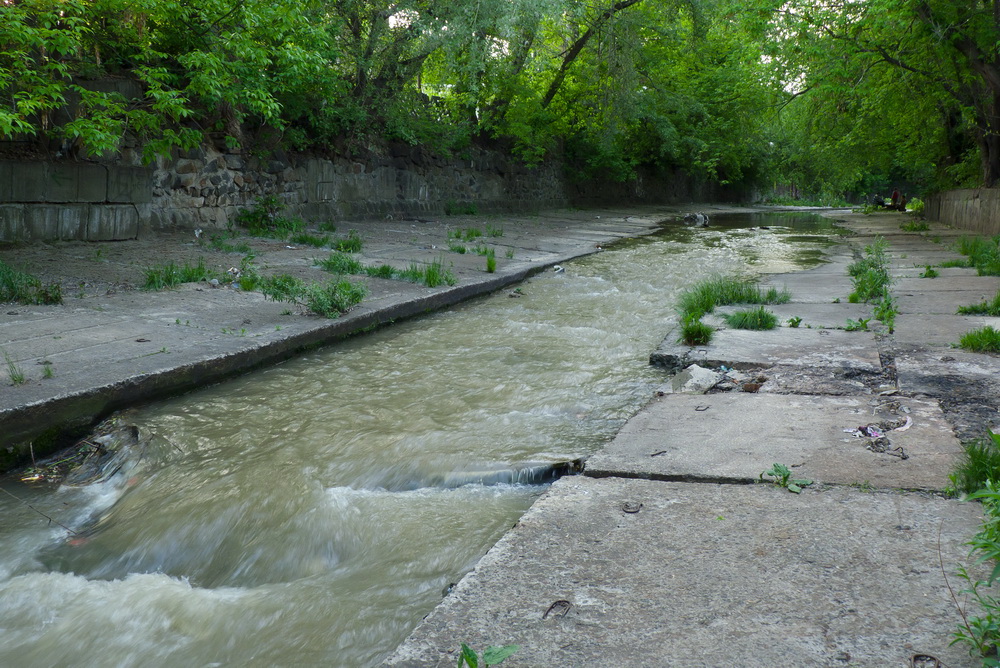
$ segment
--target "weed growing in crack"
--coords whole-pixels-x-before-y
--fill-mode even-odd
[[[974,352],[985,353],[1000,353],[1000,330],[996,330],[991,326],[984,326],[964,334],[960,339],[958,347]]]

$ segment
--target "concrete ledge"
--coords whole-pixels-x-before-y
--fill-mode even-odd
[[[977,666],[963,647],[949,646],[951,629],[960,621],[939,567],[939,557],[950,571],[967,556],[964,542],[976,529],[980,515],[976,506],[929,496],[870,493],[847,489],[808,490],[799,496],[770,485],[728,486],[571,477],[558,481],[453,590],[383,665],[398,668],[454,666],[462,642],[477,648],[511,643],[522,646],[503,666],[589,666],[702,668],[706,666],[853,666],[864,668],[910,665],[913,654],[930,654],[953,668]]]

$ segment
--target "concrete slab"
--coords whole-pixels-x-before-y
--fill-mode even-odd
[[[671,371],[694,364],[715,369],[721,365],[741,369],[761,368],[777,364],[851,368],[864,373],[880,372],[881,364],[873,332],[853,331],[801,328],[783,328],[764,332],[743,330],[725,329],[716,331],[710,344],[706,346],[692,347],[677,343],[677,332],[671,332],[650,356],[650,362]]]
[[[758,480],[759,474],[776,462],[792,467],[796,476],[827,483],[872,485],[876,487],[939,490],[947,486],[952,463],[962,450],[936,401],[925,399],[729,393],[699,396],[671,395],[657,398],[626,424],[613,441],[586,462],[587,475],[682,480],[746,482]],[[849,434],[843,430],[909,416],[913,423],[907,430],[886,432],[890,443],[889,452],[874,452],[865,447],[872,441]]]
[[[991,300],[996,293],[985,290],[918,290],[914,289],[906,291],[893,290],[893,295],[897,303],[897,307],[900,314],[932,314],[955,315],[959,306],[974,305],[981,303],[985,300]]]
[[[1000,330],[1000,318],[976,316],[965,316],[930,314],[901,314],[896,316],[894,336],[897,345],[909,347],[921,345],[936,348],[951,348],[966,332],[989,325]]]
[[[843,328],[849,319],[857,321],[871,318],[872,310],[870,306],[865,304],[852,304],[845,301],[837,304],[829,303],[816,303],[801,302],[778,305],[766,305],[765,308],[777,317],[782,327],[789,327],[788,320],[792,318],[801,318],[798,328],[804,329],[815,328]],[[716,308],[712,315],[718,316],[717,320],[711,320],[712,324],[718,323],[723,326],[721,316],[748,308],[747,306],[727,306]]]
[[[702,668],[706,666],[845,666],[877,668],[910,666],[913,655],[931,655],[951,668],[979,666],[962,647],[949,647],[951,631],[960,621],[939,566],[939,555],[950,575],[967,554],[966,539],[976,528],[980,513],[974,505],[917,494],[866,493],[847,489],[809,490],[798,496],[772,486],[728,486],[572,477],[559,480],[383,664],[395,668],[424,668],[455,665],[461,642],[480,650],[488,644],[518,644],[522,647],[503,666],[589,666]]]
[[[899,278],[893,283],[893,293],[922,292],[981,292],[991,298],[1000,290],[1000,277],[990,276],[965,275],[961,276],[940,276],[932,280],[916,278]]]
[[[845,302],[853,287],[845,268],[843,272],[825,273],[804,272],[800,274],[782,274],[769,277],[761,283],[764,285],[787,288],[791,294],[791,303],[833,303],[836,299]]]

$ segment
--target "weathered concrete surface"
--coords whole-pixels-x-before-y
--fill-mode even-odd
[[[827,483],[872,485],[876,487],[939,490],[948,485],[948,474],[962,449],[936,402],[911,398],[784,395],[737,392],[699,396],[671,395],[656,399],[625,425],[613,441],[587,461],[587,475],[632,477],[669,480],[695,480],[753,482],[776,461],[793,468],[796,476]],[[884,454],[867,449],[870,439],[856,437],[843,430],[885,421],[895,421],[911,417],[912,425],[903,431],[888,431],[889,449]]]
[[[11,459],[8,450],[16,445],[26,457],[28,441],[46,436],[35,444],[35,456],[43,455],[48,437],[56,432],[88,425],[117,409],[211,383],[381,325],[435,310],[511,285],[558,262],[594,252],[613,241],[655,231],[667,215],[661,207],[616,212],[564,211],[495,220],[505,235],[488,240],[497,250],[497,272],[486,273],[484,258],[473,253],[446,255],[458,284],[431,288],[406,282],[367,278],[368,295],[360,306],[334,320],[305,314],[302,308],[265,300],[261,294],[191,283],[174,290],[147,292],[116,284],[100,295],[83,283],[78,297],[64,289],[64,306],[7,305],[0,313],[0,347],[29,382],[11,385],[8,365],[0,363],[0,466]],[[482,217],[429,221],[368,223],[358,226],[365,245],[358,258],[367,264],[389,263],[401,268],[442,259],[448,248],[448,232],[456,226],[483,226]],[[313,266],[314,258],[327,256],[328,250],[292,247],[284,242],[261,240],[255,248],[258,264],[274,272],[288,272],[311,281],[327,281],[332,276]],[[98,266],[114,257],[126,275],[141,284],[143,266],[132,266],[138,259],[120,251],[127,246],[87,248],[78,260]],[[198,250],[193,234],[179,241],[172,237],[153,248],[150,263],[162,264],[175,251]],[[39,263],[60,262],[58,246],[34,250]],[[203,250],[213,260],[238,265],[241,257]],[[46,266],[28,266],[35,273],[46,277]],[[52,378],[42,377],[45,367],[53,369]],[[505,247],[515,251],[507,258]]]
[[[674,330],[650,359],[676,368],[693,362],[727,370],[706,395],[670,394],[654,399],[587,463],[584,478],[565,478],[554,485],[386,662],[389,667],[453,666],[459,646],[517,643],[522,649],[508,660],[510,666],[932,666],[969,667],[981,664],[961,646],[948,646],[961,619],[945,579],[954,587],[957,564],[968,561],[966,542],[982,520],[975,506],[927,493],[948,486],[948,475],[962,450],[958,438],[982,437],[984,425],[996,424],[1000,382],[1000,357],[956,351],[944,343],[965,326],[990,319],[953,316],[957,301],[969,295],[968,270],[949,271],[941,285],[927,288],[908,263],[953,253],[936,250],[931,239],[899,233],[900,215],[862,216],[831,213],[859,234],[846,242],[858,252],[878,235],[888,238],[894,274],[904,286],[895,335],[873,320],[870,333],[817,328],[871,317],[871,306],[845,303],[852,287],[845,271],[855,253],[834,253],[834,262],[801,274],[766,277],[762,282],[792,289],[792,304],[769,308],[785,321],[794,314],[815,327],[761,332],[717,331],[711,345],[693,349],[675,344]],[[820,481],[796,496],[772,485],[750,484],[775,462],[791,466],[794,476]],[[844,432],[880,422],[888,443]],[[705,320],[722,328],[722,319],[712,316]]]
[[[809,489],[799,496],[769,485],[738,486],[574,477],[558,481],[385,663],[396,668],[454,666],[462,641],[478,649],[490,644],[518,644],[522,647],[503,666],[673,666],[846,666],[877,668],[910,666],[914,654],[932,655],[951,668],[978,666],[961,647],[949,647],[951,629],[960,621],[938,564],[939,555],[950,574],[967,553],[962,544],[975,529],[980,515],[975,506],[919,494],[864,493],[853,489]]]
[[[801,327],[759,331],[724,329],[715,332],[711,342],[706,346],[691,347],[677,342],[677,333],[670,334],[650,356],[651,362],[668,370],[683,368],[693,363],[713,368],[723,365],[740,369],[760,368],[777,364],[806,366],[847,367],[869,373],[876,373],[880,367],[878,352],[872,332],[819,329],[807,329]]]

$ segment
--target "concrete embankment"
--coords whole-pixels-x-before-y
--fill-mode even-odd
[[[868,216],[830,213],[856,234],[832,251],[828,263],[810,271],[765,277],[765,282],[791,290],[791,303],[772,308],[784,325],[767,333],[720,328],[710,345],[694,348],[678,345],[671,331],[651,360],[673,372],[695,363],[716,373],[701,384],[665,382],[663,391],[586,464],[584,475],[559,479],[385,662],[392,667],[454,666],[460,646],[521,645],[504,666],[949,666],[978,666],[982,662],[950,643],[961,618],[953,592],[963,588],[955,574],[958,564],[969,563],[967,542],[982,521],[979,506],[941,495],[961,448],[959,437],[979,436],[999,423],[1000,358],[952,349],[961,333],[1000,319],[954,315],[957,306],[989,300],[1000,288],[1000,277],[977,278],[973,269],[941,269],[939,278],[919,278],[925,267],[955,256],[949,243],[961,233],[935,224],[929,234],[902,233],[900,214]],[[847,303],[852,288],[846,266],[877,234],[888,240],[898,312],[893,333],[873,319],[869,306]],[[754,484],[777,462],[813,484],[797,495],[773,484]]]
[[[439,309],[503,288],[564,260],[595,252],[612,241],[653,233],[662,221],[676,219],[679,209],[646,207],[632,210],[552,211],[537,215],[491,217],[459,216],[430,220],[390,220],[355,224],[364,246],[355,257],[367,265],[388,264],[400,269],[441,260],[456,278],[456,285],[432,288],[400,281],[364,278],[368,295],[361,305],[334,321],[305,313],[301,307],[265,300],[261,294],[201,283],[155,292],[139,291],[144,268],[168,262],[227,266],[240,264],[240,256],[217,251],[193,234],[162,235],[151,240],[93,245],[72,242],[1,249],[0,259],[38,276],[46,284],[56,276],[64,285],[65,304],[58,306],[6,305],[0,318],[0,347],[7,363],[0,365],[0,469],[44,455],[60,445],[59,436],[85,428],[114,411],[209,384],[379,326]],[[330,253],[310,246],[293,247],[284,241],[252,239],[255,262],[266,273],[289,273],[314,282],[333,278],[314,266],[314,259]],[[473,228],[495,232],[481,239],[496,251],[496,273],[487,273],[485,259],[474,253],[448,253],[452,234]],[[11,383],[11,371],[23,373],[26,383]]]

